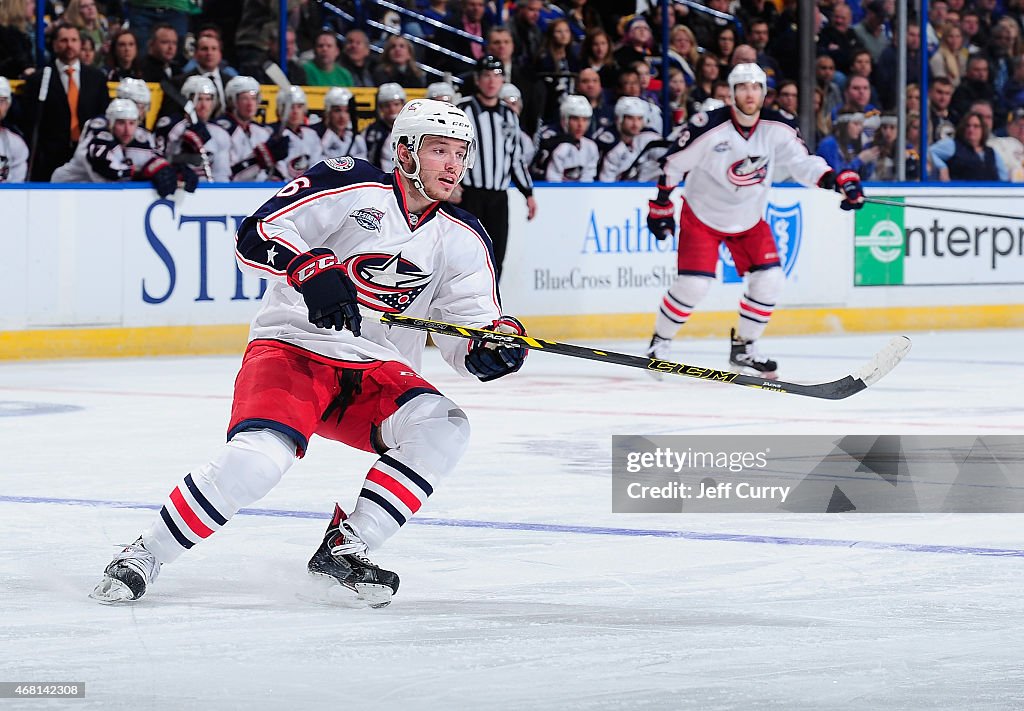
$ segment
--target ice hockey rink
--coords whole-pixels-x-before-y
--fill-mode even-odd
[[[223,531],[164,569],[147,597],[132,606],[102,606],[86,597],[118,545],[135,539],[181,476],[206,461],[222,442],[238,356],[0,363],[0,513],[4,520],[0,578],[0,682],[85,682],[84,700],[0,700],[0,708],[193,709],[990,709],[1024,708],[1024,516],[1006,514],[656,515],[611,513],[610,438],[617,434],[1021,434],[1024,417],[1020,376],[1024,331],[909,333],[915,346],[903,363],[878,384],[847,400],[832,402],[683,379],[655,382],[639,371],[542,353],[532,353],[520,375],[488,384],[458,378],[429,350],[423,373],[467,411],[474,429],[469,453],[422,510],[374,559],[401,575],[401,590],[386,610],[354,609],[317,588],[304,572],[335,500],[350,509],[373,457],[321,439],[268,497],[238,515]],[[891,333],[764,339],[789,381],[829,380],[854,370],[885,344]],[[723,340],[678,341],[674,358],[724,368],[727,345]],[[600,345],[639,353],[639,341]]]

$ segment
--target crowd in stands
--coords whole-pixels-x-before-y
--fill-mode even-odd
[[[288,0],[286,74],[296,88],[277,94],[278,124],[263,125],[260,85],[274,84],[265,67],[279,60],[277,0],[51,0],[47,6],[47,49],[38,57],[34,36],[36,3],[31,0],[0,0],[0,130],[0,183],[31,179],[150,180],[164,188],[209,180],[290,180],[319,159],[351,154],[390,170],[389,127],[412,89],[454,101],[475,91],[475,65],[492,56],[504,69],[502,100],[517,111],[532,175],[539,181],[649,181],[657,177],[657,159],[670,143],[662,137],[664,124],[677,129],[696,113],[730,100],[726,76],[734,64],[756,61],[768,75],[766,106],[794,116],[799,109],[797,0],[704,0],[712,15],[678,3],[671,7],[668,52],[661,52],[662,8],[607,0],[405,0],[417,18],[363,3],[377,21],[358,29],[317,0]],[[898,131],[905,131],[907,179],[959,180],[1024,182],[1024,0],[929,0],[927,18],[914,18],[915,2],[907,2],[911,19],[904,31],[896,26],[896,0],[818,0],[815,117],[817,151],[836,170],[855,169],[864,180],[896,180]],[[114,111],[104,82],[118,82],[118,97],[148,110],[139,82],[159,83],[166,94],[151,134],[144,114],[130,118],[123,103]],[[376,88],[376,120],[359,132],[352,87]],[[920,72],[924,51],[928,68],[927,155],[921,160]],[[908,47],[908,86],[897,86],[895,37],[903,33]],[[323,112],[312,116],[302,86],[331,87]],[[907,122],[901,126],[895,107],[901,90],[907,98]],[[668,107],[662,106],[662,69],[668,63]],[[192,101],[196,115],[184,115],[177,93]],[[567,141],[576,148],[571,167],[564,162]],[[6,80],[26,80],[19,93]],[[339,0],[333,5],[352,12],[352,3]],[[453,34],[433,22],[459,29]]]

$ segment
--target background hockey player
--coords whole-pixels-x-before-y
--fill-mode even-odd
[[[321,138],[322,154],[326,158],[346,156],[367,159],[367,150],[364,138],[356,132],[352,123],[354,100],[352,92],[344,87],[333,87],[325,93],[324,102],[323,120],[313,128]]]
[[[322,544],[308,563],[309,571],[376,608],[388,604],[399,583],[397,575],[376,565],[367,558],[415,514],[458,462],[468,443],[469,427],[465,412],[417,374],[426,338],[422,332],[390,327],[361,316],[360,309],[425,317],[519,333],[525,332],[516,319],[501,315],[489,241],[478,219],[445,201],[475,158],[474,127],[462,111],[445,103],[423,99],[410,102],[396,120],[392,145],[398,167],[388,174],[352,157],[325,160],[292,182],[241,224],[236,241],[239,265],[273,282],[250,331],[250,340],[236,383],[227,443],[210,463],[187,475],[140,538],[117,554],[91,596],[106,603],[140,598],[162,567],[221,528],[237,511],[268,494],[294,462],[316,444],[313,433],[376,454],[350,518],[337,506]],[[440,353],[456,372],[487,382],[518,371],[527,355],[522,348],[437,337]]]
[[[161,197],[166,197],[176,190],[180,181],[188,192],[194,191],[197,183],[196,175],[186,165],[173,166],[157,153],[151,141],[142,141],[137,131],[139,111],[135,102],[127,99],[115,99],[107,106],[103,126],[94,126],[89,135],[83,139],[82,149],[68,163],[53,172],[52,182],[95,182],[147,181],[151,183]]]
[[[10,83],[5,77],[0,77],[0,183],[20,183],[26,181],[29,152],[28,146],[20,133],[2,124],[11,106],[12,94]]]
[[[612,182],[631,181],[648,182],[656,180],[662,171],[658,160],[666,153],[667,143],[656,130],[645,128],[645,124],[648,114],[647,102],[637,97],[620,97],[616,103],[614,110],[619,139],[613,147],[602,156],[599,177],[600,182]]]
[[[276,105],[279,121],[269,127],[275,135],[282,135],[288,137],[288,151],[285,157],[276,162],[271,177],[286,180],[296,178],[321,159],[322,155],[321,139],[315,130],[307,124],[307,98],[305,92],[299,87],[294,85],[278,92]]]
[[[234,182],[246,181],[261,182],[268,179],[268,171],[272,171],[276,163],[287,155],[289,140],[286,135],[274,134],[271,129],[257,122],[256,118],[261,102],[260,86],[252,76],[236,76],[228,81],[225,87],[226,114],[216,119],[216,123],[228,134],[230,145],[230,179]]]
[[[381,85],[378,89],[376,99],[376,106],[377,120],[368,126],[362,133],[367,148],[367,160],[373,165],[386,172],[393,169],[393,157],[391,153],[391,132],[395,121],[406,101],[406,94],[403,88],[397,83],[389,82]]]
[[[731,252],[738,274],[745,276],[745,292],[740,301],[738,327],[732,331],[730,362],[735,369],[774,378],[778,363],[758,353],[754,342],[762,335],[783,288],[785,279],[773,235],[763,217],[774,172],[785,167],[800,184],[833,189],[843,194],[842,209],[859,209],[864,202],[859,176],[850,170],[836,174],[821,157],[809,155],[794,122],[776,111],[762,108],[766,91],[766,74],[755,64],[737,64],[728,76],[733,106],[695,114],[663,160],[664,172],[659,182],[657,198],[649,202],[648,229],[661,240],[675,233],[674,211],[668,195],[685,175],[680,225],[677,278],[662,300],[647,356],[662,359],[668,355],[671,340],[704,297],[716,275],[719,246],[723,241]]]
[[[96,133],[104,131],[111,133],[110,123],[105,115],[91,119],[82,127],[81,136],[72,159],[56,172],[52,182],[70,182],[81,181],[86,182],[91,180],[84,170],[87,163],[84,159]],[[134,141],[138,144],[155,147],[155,136],[144,127],[151,103],[151,93],[147,84],[140,79],[124,78],[119,81],[116,90],[116,98],[134,101],[139,110],[138,125],[135,131]],[[74,169],[76,177],[69,177],[66,171],[71,165],[78,166]]]
[[[595,181],[600,156],[597,144],[585,135],[589,126],[593,111],[589,101],[585,97],[578,95],[570,95],[563,98],[559,109],[562,132],[541,141],[535,159],[534,174],[549,182],[570,182],[589,183]]]
[[[230,178],[230,138],[224,129],[212,122],[217,93],[213,82],[202,76],[192,76],[185,80],[181,92],[184,97],[192,102],[197,119],[194,124],[189,116],[181,114],[159,118],[155,131],[157,149],[172,163],[181,163],[191,166],[201,182],[228,182]]]

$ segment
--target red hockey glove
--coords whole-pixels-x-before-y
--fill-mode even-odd
[[[651,233],[660,241],[674,235],[676,227],[674,217],[674,207],[670,201],[666,200],[653,200],[649,201],[648,206],[647,226]]]
[[[287,282],[302,295],[308,310],[308,320],[319,328],[342,330],[347,328],[357,337],[361,331],[361,316],[358,310],[356,288],[333,252],[325,248],[316,248],[295,257],[287,267]]]
[[[186,129],[182,136],[182,149],[187,152],[200,153],[207,142],[211,141],[211,135],[207,127],[203,122],[199,122]]]
[[[862,208],[864,204],[864,196],[859,174],[851,170],[844,170],[836,176],[835,190],[844,196],[840,206],[842,210],[858,210]]]
[[[522,346],[500,343],[500,336],[493,340],[474,339],[465,358],[465,364],[468,371],[484,383],[518,371],[522,367],[529,350]],[[522,323],[514,317],[504,315],[492,324],[491,330],[507,334],[526,335],[526,330]]]

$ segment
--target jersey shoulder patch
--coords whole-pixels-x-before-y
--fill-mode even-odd
[[[322,161],[325,165],[333,170],[340,172],[346,172],[352,170],[355,166],[355,159],[350,156],[340,156],[342,157],[329,158]]]

